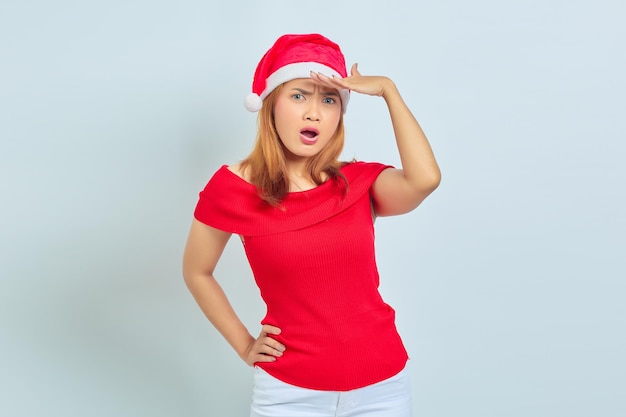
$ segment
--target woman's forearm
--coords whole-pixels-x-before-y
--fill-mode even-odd
[[[194,298],[205,315],[213,325],[233,348],[241,358],[244,358],[245,353],[249,346],[255,339],[248,331],[235,312],[222,288],[212,275],[197,274],[195,275],[185,276],[185,281]]]

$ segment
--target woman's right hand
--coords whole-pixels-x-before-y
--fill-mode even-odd
[[[243,354],[242,359],[250,366],[254,366],[254,363],[261,362],[274,362],[278,357],[282,356],[285,350],[285,346],[271,337],[269,335],[277,335],[281,333],[281,329],[277,327],[265,324],[262,328],[261,332],[258,338],[250,342]]]

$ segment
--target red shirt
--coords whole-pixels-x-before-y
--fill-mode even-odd
[[[279,208],[272,207],[259,198],[256,188],[223,166],[215,174],[201,193],[195,212],[196,219],[210,226],[243,236],[246,254],[268,312],[262,322],[282,328],[281,335],[273,336],[287,347],[285,353],[274,362],[256,364],[273,376],[289,384],[319,390],[345,391],[369,385],[390,377],[402,370],[408,357],[395,326],[395,311],[381,299],[378,289],[379,277],[375,261],[374,234],[370,195],[370,188],[376,178],[387,166],[375,163],[354,162],[340,168],[349,184],[346,194],[341,181],[329,181],[311,190],[289,193]]]

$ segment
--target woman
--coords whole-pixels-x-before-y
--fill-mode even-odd
[[[187,286],[206,316],[247,364],[256,368],[251,416],[409,416],[411,412],[408,374],[405,368],[408,357],[394,323],[394,310],[383,301],[378,291],[378,273],[375,264],[373,218],[407,213],[419,205],[440,183],[440,172],[426,137],[389,77],[361,75],[354,64],[348,77],[344,57],[338,45],[321,35],[282,35],[259,62],[246,106],[250,111],[260,111],[257,141],[253,152],[241,163],[220,167],[200,194],[184,255],[183,272]],[[402,164],[402,170],[376,163],[339,163],[344,141],[343,118],[351,92],[383,97],[388,107]],[[259,336],[253,338],[237,316],[212,273],[232,233],[239,235],[267,309]]]

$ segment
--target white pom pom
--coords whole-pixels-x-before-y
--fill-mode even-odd
[[[262,105],[263,104],[261,99],[257,94],[253,93],[247,95],[244,103],[247,110],[251,112],[257,112],[261,109]]]

